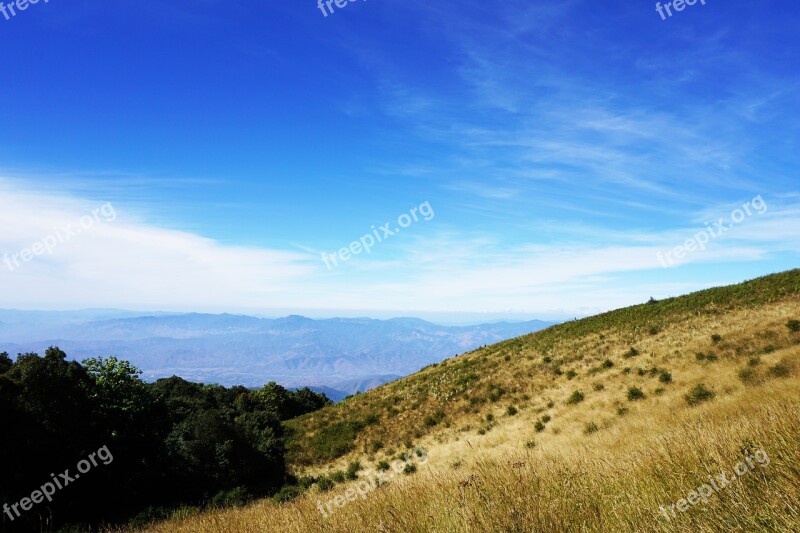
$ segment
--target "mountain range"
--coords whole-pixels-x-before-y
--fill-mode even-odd
[[[537,320],[517,323],[502,322],[469,326],[444,326],[414,318],[379,320],[364,318],[337,318],[317,320],[297,315],[274,319],[227,314],[138,313],[131,311],[101,309],[59,312],[0,310],[0,350],[11,353],[42,352],[50,345],[58,346],[76,359],[113,355],[131,361],[143,371],[143,377],[148,380],[175,375],[198,382],[259,387],[271,380],[287,387],[310,386],[336,400],[359,391],[365,391],[414,372],[426,366],[461,353],[548,327],[551,323]]]

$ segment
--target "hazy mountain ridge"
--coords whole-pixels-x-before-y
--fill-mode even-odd
[[[414,318],[401,318],[386,320],[337,318],[317,320],[295,315],[276,319],[226,314],[145,314],[131,317],[131,312],[110,310],[80,312],[0,311],[0,350],[16,353],[31,351],[41,352],[48,346],[56,344],[77,359],[90,356],[115,355],[132,361],[143,370],[146,380],[176,374],[191,380],[232,385],[260,386],[272,379],[288,387],[309,386],[334,389],[337,397],[370,388],[415,371],[427,365],[486,344],[491,344],[547,327],[550,323],[539,321],[485,324],[473,326],[442,326]]]

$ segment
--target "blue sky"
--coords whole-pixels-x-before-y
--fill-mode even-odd
[[[285,2],[100,2],[49,0],[0,21],[2,103],[0,107],[0,250],[0,307],[54,309],[96,307],[248,313],[368,316],[416,315],[442,321],[576,316],[797,267],[800,247],[800,120],[800,5],[795,1],[706,0],[662,20],[652,2],[527,1],[487,2],[356,1],[325,17],[312,0]],[[319,256],[338,250],[427,201],[435,214],[329,270]],[[724,234],[665,269],[658,257],[758,196],[769,209],[753,212]],[[25,261],[19,254],[109,202],[114,220],[99,218],[77,236]]]

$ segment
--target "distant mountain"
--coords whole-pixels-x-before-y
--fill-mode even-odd
[[[256,387],[273,380],[287,387],[310,386],[339,398],[358,391],[363,391],[414,372],[425,366],[473,349],[542,329],[552,324],[541,321],[484,324],[473,326],[441,326],[415,318],[377,320],[365,318],[316,320],[300,316],[270,319],[228,314],[143,314],[117,310],[94,310],[67,312],[14,311],[0,310],[0,350],[11,353],[42,352],[50,345],[57,345],[75,359],[113,355],[130,360],[144,371],[144,377],[149,380],[176,375],[190,380],[227,385],[239,384]]]

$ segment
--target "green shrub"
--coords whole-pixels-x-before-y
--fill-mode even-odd
[[[748,366],[753,367],[758,366],[761,362],[761,361],[760,357],[754,356],[756,357],[751,357],[748,361]]]
[[[547,422],[548,424],[551,420],[551,416],[549,415],[545,415],[541,417],[541,421],[546,424]]]
[[[506,391],[502,387],[495,385],[490,385],[489,390],[489,400],[494,403],[500,400],[504,396]]]
[[[661,327],[657,325],[654,325],[650,327],[649,330],[650,335],[656,335],[661,332],[662,328]]]
[[[584,434],[589,435],[594,433],[598,431],[600,429],[599,428],[596,423],[592,422],[590,422],[585,424],[584,430]]]
[[[509,405],[507,409],[507,413],[509,416],[513,416],[517,414],[518,413],[518,409],[513,405]]]
[[[634,347],[629,348],[631,349],[622,357],[629,358],[635,357],[639,355],[641,355],[640,354],[639,350]]]
[[[334,481],[329,478],[325,476],[321,476],[316,484],[319,490],[325,492],[331,490],[335,485]]]
[[[672,374],[668,371],[661,371],[658,378],[661,383],[670,383],[673,381]]]
[[[223,490],[219,492],[212,498],[210,503],[211,507],[218,508],[240,507],[248,503],[252,499],[245,487],[236,487],[229,490]]]
[[[762,380],[757,372],[751,368],[746,368],[738,371],[738,376],[742,382],[748,385],[754,385],[758,384],[762,382]]]
[[[534,426],[536,432],[540,432],[544,431],[546,427],[544,423],[541,421],[537,421]]]
[[[536,444],[535,440],[534,439],[530,439],[525,442],[525,446],[527,449],[531,449],[535,448]]]
[[[694,406],[704,402],[712,400],[717,395],[714,391],[708,388],[703,384],[698,384],[690,390],[690,392],[685,396],[687,402],[690,406]]]
[[[346,471],[346,476],[348,480],[354,480],[358,478],[358,473],[362,467],[359,461],[355,461],[350,463],[349,463],[348,467]]]
[[[601,367],[605,369],[609,369],[613,367],[614,365],[613,361],[609,360],[611,359],[607,359],[602,362]]]
[[[488,413],[485,417],[486,421],[490,423],[494,421],[494,416],[492,413]]]
[[[385,471],[389,470],[390,466],[390,465],[387,461],[383,460],[377,464],[377,471]]]
[[[364,423],[366,425],[373,425],[378,424],[379,420],[379,418],[376,414],[372,413],[371,413],[366,416]]]
[[[798,320],[792,319],[794,320],[789,320],[786,325],[788,329],[792,332],[800,332],[800,320]]]
[[[334,471],[329,475],[330,479],[336,483],[342,483],[346,481],[347,477],[345,472],[341,471]]]
[[[309,443],[314,456],[318,460],[334,460],[344,455],[353,449],[356,436],[364,429],[364,425],[360,422],[354,421],[342,422],[335,423],[323,428],[319,431],[311,438]]]
[[[426,416],[423,422],[426,427],[433,427],[439,423],[445,418],[446,414],[442,410],[438,410],[431,415]]]
[[[661,387],[654,389],[654,394],[657,396],[663,395],[665,391],[665,389]]]
[[[569,405],[574,405],[584,401],[585,397],[584,393],[575,389],[566,402]]]
[[[722,339],[721,335],[717,334],[713,334],[711,337],[712,341],[714,344],[718,344]]]
[[[403,473],[407,475],[413,474],[417,471],[417,467],[416,465],[412,463],[407,463],[403,469]]]
[[[628,389],[627,398],[630,401],[635,401],[645,399],[645,393],[640,388],[636,387],[631,387]]]
[[[295,485],[287,485],[282,487],[280,491],[273,496],[273,500],[277,503],[285,503],[293,500],[302,495],[306,491],[303,487]]]
[[[792,372],[792,367],[785,361],[781,361],[781,362],[769,368],[768,373],[773,377],[783,378],[791,376]]]
[[[629,410],[629,408],[621,406],[617,408],[617,415],[622,416],[628,414]]]
[[[569,370],[568,372],[567,370],[566,376],[568,380],[571,380],[577,376],[577,372],[573,370]]]

